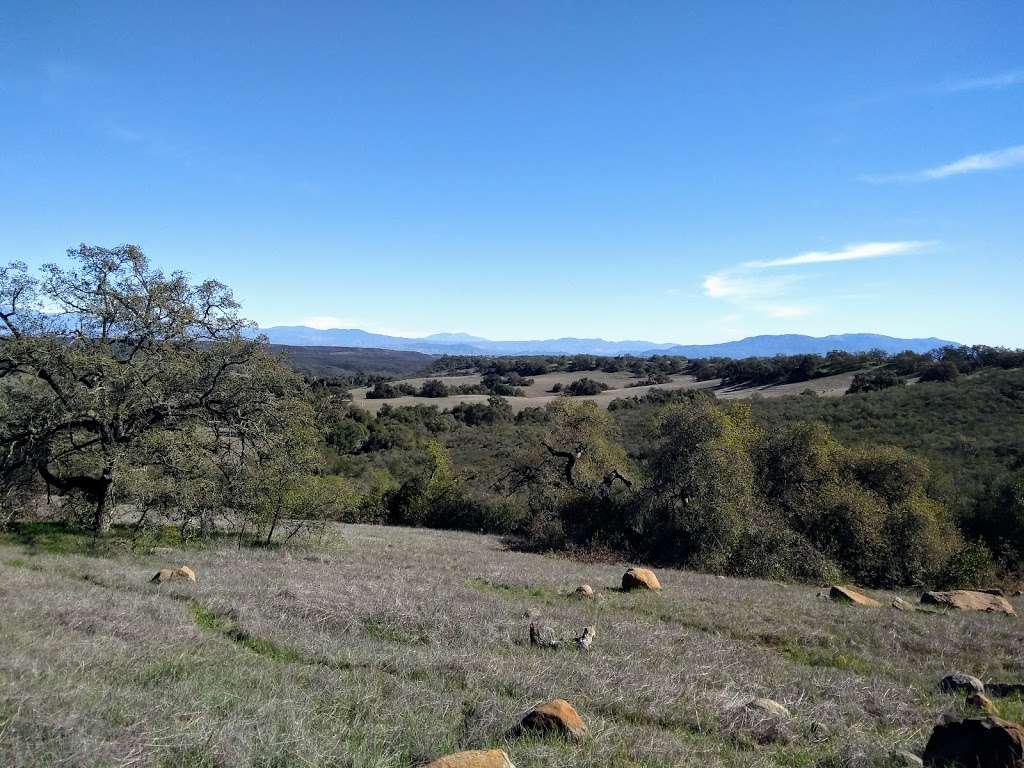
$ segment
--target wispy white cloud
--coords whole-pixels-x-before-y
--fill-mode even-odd
[[[704,294],[711,298],[742,301],[761,300],[784,295],[790,286],[799,280],[798,276],[791,275],[766,277],[762,275],[750,274],[741,267],[723,271],[707,276],[703,282]]]
[[[848,245],[839,250],[825,251],[809,251],[788,257],[743,262],[738,265],[706,276],[702,283],[704,294],[709,298],[726,301],[741,309],[775,319],[803,318],[821,310],[820,296],[808,297],[797,289],[798,284],[808,276],[790,271],[784,274],[766,273],[765,269],[786,268],[792,269],[810,265],[871,259],[917,252],[931,245],[933,241],[906,240],[902,241],[874,241]]]
[[[958,92],[978,90],[996,90],[1024,84],[1024,71],[1011,71],[989,76],[972,78],[949,81],[941,86],[940,90],[947,92]]]
[[[927,241],[892,241],[888,242],[872,242],[849,245],[840,250],[832,251],[810,251],[793,256],[761,261],[752,261],[744,263],[742,267],[754,269],[793,266],[809,264],[837,262],[876,258],[907,253],[919,250],[931,244]]]
[[[880,175],[864,175],[859,178],[863,181],[874,183],[911,182],[936,180],[958,175],[1009,168],[1024,164],[1024,145],[1016,145],[1011,147],[990,152],[969,155],[950,163],[916,172],[900,174]]]
[[[804,316],[813,312],[811,307],[784,301],[790,296],[792,287],[802,279],[799,275],[766,275],[752,270],[743,265],[706,276],[703,282],[704,294],[710,298],[726,301],[746,311],[777,318]],[[723,322],[736,322],[741,314],[733,314],[723,318]]]

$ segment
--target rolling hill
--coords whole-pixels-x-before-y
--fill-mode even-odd
[[[677,355],[691,358],[710,357],[730,357],[737,358],[786,354],[823,354],[833,350],[861,352],[877,348],[890,353],[903,351],[926,352],[939,347],[958,343],[940,338],[899,338],[877,334],[856,333],[816,337],[794,334],[753,336],[736,341],[705,345],[682,345],[639,340],[609,341],[604,339],[567,337],[541,340],[495,341],[462,333],[441,333],[421,338],[398,337],[372,333],[358,329],[316,329],[304,326],[274,326],[260,329],[273,344],[300,347],[329,347],[370,348],[416,352],[424,354],[487,355],[560,355],[585,354],[613,356],[627,354],[645,356],[655,354]]]

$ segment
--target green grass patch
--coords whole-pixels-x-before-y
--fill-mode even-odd
[[[1019,723],[1024,722],[1024,699],[1015,696],[1000,699],[998,698],[992,700],[998,709],[1002,718],[1010,721]]]
[[[1005,697],[989,696],[998,710],[1000,718],[1014,722],[1024,722],[1024,699],[1017,695]],[[969,706],[963,700],[956,704],[959,711],[964,717],[980,717],[986,714],[983,709]]]
[[[838,649],[825,644],[815,645],[802,644],[794,640],[773,635],[765,635],[761,637],[762,645],[781,654],[794,663],[811,667],[827,667],[859,674],[867,674],[877,671],[875,665],[869,660],[854,651]]]
[[[10,531],[0,534],[0,542],[20,546],[30,555],[43,554],[66,555],[106,555],[110,553],[111,543],[117,536],[112,532],[111,536],[95,537],[84,532],[71,529],[61,523],[45,522],[21,523]]]
[[[305,663],[305,659],[295,650],[249,634],[230,619],[219,615],[192,600],[189,605],[194,622],[202,629],[220,634],[238,645],[272,661],[280,663]]]
[[[14,568],[25,568],[29,567],[29,563],[24,559],[16,558],[4,560],[4,565]]]
[[[103,534],[99,535],[58,522],[28,522],[17,525],[13,530],[0,534],[0,543],[20,546],[30,555],[46,554],[55,555],[81,555],[99,557],[108,557],[129,551],[140,553],[150,553],[155,546],[180,546],[183,542],[179,529],[175,526],[145,527],[139,530],[130,525],[116,525]]]
[[[422,627],[408,627],[396,622],[392,617],[373,615],[364,618],[362,622],[365,630],[371,638],[402,644],[415,645],[424,645],[429,644],[431,639],[427,630]]]
[[[520,586],[495,584],[485,579],[477,578],[468,579],[469,586],[479,592],[511,599],[538,602],[546,604],[553,604],[564,596],[552,588],[543,586]]]

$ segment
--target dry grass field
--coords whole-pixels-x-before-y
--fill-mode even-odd
[[[709,389],[719,397],[734,399],[754,396],[775,397],[799,394],[809,389],[820,396],[837,397],[845,393],[856,372],[833,375],[801,383],[758,387],[722,389],[718,379],[699,381],[688,375],[676,375],[669,383],[653,386],[629,386],[638,380],[628,372],[607,373],[600,371],[584,372],[557,372],[535,376],[532,386],[524,388],[524,396],[506,398],[516,414],[526,408],[543,406],[558,396],[549,390],[557,383],[566,385],[584,376],[608,384],[609,389],[596,395],[578,397],[579,400],[591,400],[604,407],[617,398],[641,395],[653,388],[666,389]],[[434,405],[442,409],[449,409],[461,402],[487,402],[488,395],[456,395],[440,398],[405,396],[389,399],[366,399],[366,387],[351,390],[354,404],[375,413],[385,402],[397,407],[419,404]],[[450,386],[480,383],[480,375],[462,375],[458,376],[436,377]],[[413,378],[402,380],[419,387],[426,378]]]
[[[937,680],[953,670],[997,680],[1024,681],[1023,630],[1018,619],[982,614],[947,615],[852,607],[820,597],[816,588],[663,570],[661,594],[617,592],[624,564],[591,564],[506,550],[496,538],[461,533],[337,525],[315,549],[240,550],[226,541],[192,550],[159,549],[147,555],[107,546],[99,556],[66,536],[6,536],[0,548],[0,764],[7,766],[412,766],[459,748],[503,746],[519,768],[549,766],[887,766],[890,749],[921,749],[938,717],[963,705],[938,691]],[[517,739],[506,734],[528,707],[552,696],[571,700],[592,730],[589,739],[578,747],[554,738]],[[598,636],[591,651],[539,649],[526,643],[530,615],[566,636],[594,624]],[[195,567],[199,583],[150,584],[149,577],[159,568],[182,563]],[[793,714],[785,721],[756,717],[742,708],[753,697],[771,697]],[[600,597],[590,601],[567,596],[582,580],[593,585]],[[998,701],[1008,717],[1020,717],[1019,701]]]

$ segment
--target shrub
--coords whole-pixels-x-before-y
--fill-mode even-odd
[[[401,394],[394,384],[382,381],[375,384],[366,394],[366,399],[390,399],[399,397]]]
[[[965,587],[982,587],[991,584],[995,578],[995,564],[988,549],[981,544],[976,542],[966,544],[956,550],[934,578],[935,586],[942,588]]]
[[[452,415],[458,420],[470,426],[492,425],[501,422],[507,422],[513,420],[512,408],[506,399],[498,396],[491,396],[486,403],[459,403],[451,411]]]
[[[901,386],[905,383],[902,378],[894,372],[889,370],[880,369],[871,372],[855,374],[846,394],[877,391],[895,386]]]
[[[924,382],[948,382],[956,380],[959,376],[960,372],[956,364],[948,360],[935,363],[922,370],[919,377],[919,381]]]
[[[565,388],[566,393],[571,396],[578,396],[595,395],[608,389],[608,384],[585,377],[574,381]]]
[[[449,390],[446,384],[439,379],[427,379],[421,386],[418,392],[419,397],[437,398],[449,396]]]

